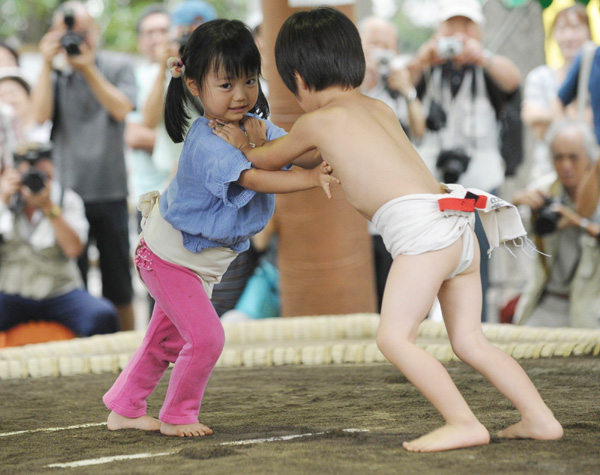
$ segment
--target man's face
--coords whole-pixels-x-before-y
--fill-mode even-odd
[[[384,23],[371,23],[366,26],[361,37],[364,49],[367,54],[370,51],[378,49],[381,50],[389,50],[396,51],[397,47],[397,40],[395,32],[391,26]]]
[[[25,172],[32,166],[44,172],[49,178],[53,178],[53,166],[52,161],[46,158],[43,158],[31,163],[28,161],[23,161],[17,166],[17,170],[21,173]]]
[[[437,33],[441,36],[449,37],[450,36],[459,36],[463,35],[469,38],[473,38],[481,41],[481,30],[477,24],[467,17],[457,16],[450,18],[439,25]]]
[[[153,13],[145,18],[141,23],[138,34],[138,49],[145,57],[151,61],[157,61],[157,55],[156,51],[158,46],[168,39],[170,27],[170,16],[164,13]]]
[[[73,27],[73,31],[83,36],[85,42],[91,50],[95,49],[98,39],[98,27],[94,22],[92,17],[84,10],[78,9],[74,11],[75,17],[75,21]],[[63,34],[67,32],[67,27],[64,21],[64,17],[62,13],[59,13],[54,17],[53,30]]]
[[[567,190],[575,190],[589,169],[591,163],[584,146],[584,139],[582,133],[575,126],[564,130],[557,134],[552,144],[552,149],[553,163],[559,180]]]

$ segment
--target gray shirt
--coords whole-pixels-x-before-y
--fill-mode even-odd
[[[55,114],[52,135],[52,140],[54,144],[53,155],[58,181],[66,187],[71,188],[79,194],[86,203],[115,201],[127,198],[127,179],[124,152],[124,122],[115,120],[96,98],[84,77],[78,73],[54,72],[53,79]],[[96,56],[96,66],[102,75],[125,94],[134,106],[136,98],[136,83],[133,69],[127,57],[116,53],[98,52]]]

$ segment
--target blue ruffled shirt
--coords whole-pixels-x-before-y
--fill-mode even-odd
[[[273,194],[260,193],[244,188],[236,183],[242,172],[253,167],[242,152],[214,134],[206,118],[200,117],[192,125],[186,136],[183,149],[179,161],[177,173],[160,199],[160,209],[162,217],[182,233],[184,247],[190,251],[197,253],[205,249],[217,247],[227,247],[236,252],[243,252],[249,248],[249,239],[264,228],[274,212],[275,198]],[[268,141],[286,135],[286,131],[265,120]]]

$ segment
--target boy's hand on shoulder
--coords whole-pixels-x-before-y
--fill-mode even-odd
[[[213,133],[221,138],[230,144],[244,152],[253,147],[245,133],[241,129],[239,125],[235,125],[231,123],[225,123],[215,120],[209,120],[209,126],[213,128]]]
[[[255,144],[256,147],[260,147],[267,141],[266,132],[266,126],[265,122],[255,117],[248,117],[248,116],[243,119],[243,124],[247,137],[250,142]]]
[[[312,175],[314,182],[316,186],[320,186],[324,191],[327,197],[331,200],[332,196],[330,186],[332,183],[339,184],[341,183],[339,179],[333,175],[333,169],[327,162],[323,161],[321,165],[309,171]]]

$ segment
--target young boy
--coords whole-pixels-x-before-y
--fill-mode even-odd
[[[481,327],[481,291],[478,244],[473,232],[475,207],[514,212],[514,207],[492,195],[467,193],[462,187],[444,187],[436,181],[408,140],[391,109],[383,103],[362,95],[358,89],[363,80],[365,63],[359,34],[351,21],[341,13],[330,7],[294,13],[283,25],[276,42],[276,62],[281,77],[306,113],[298,119],[288,135],[254,149],[241,129],[231,124],[216,126],[215,133],[240,149],[257,168],[278,169],[306,151],[317,148],[340,180],[349,202],[377,227],[394,259],[386,285],[377,340],[380,351],[433,403],[445,420],[445,425],[417,439],[403,444],[408,451],[431,452],[487,444],[490,438],[488,431],[473,414],[442,364],[415,344],[419,326],[438,295],[453,349],[458,357],[488,378],[521,412],[522,420],[500,432],[502,438],[559,439],[564,432],[524,371],[513,358],[487,341]],[[507,214],[494,212],[491,241],[502,241],[524,235],[522,225],[503,218]],[[497,226],[498,221],[514,227]]]

